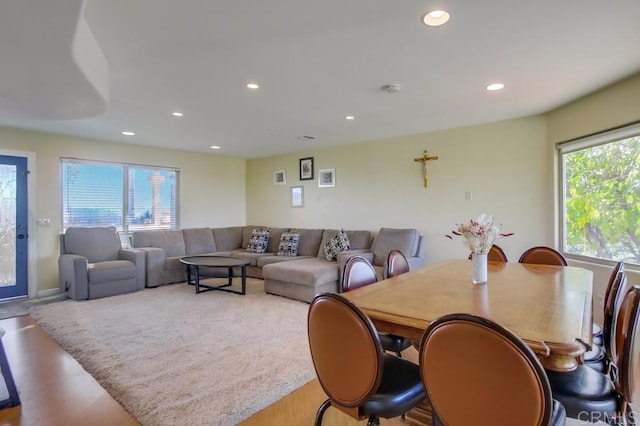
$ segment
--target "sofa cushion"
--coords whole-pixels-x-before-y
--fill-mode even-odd
[[[89,263],[116,260],[119,258],[119,251],[121,248],[121,243],[115,227],[111,226],[109,227],[95,227],[89,228],[73,227],[69,227],[64,234],[64,249],[66,253],[79,255],[87,258]]]
[[[243,227],[226,227],[224,228],[214,228],[213,231],[214,238],[217,250],[220,251],[229,251],[237,249],[242,247],[246,248],[246,244],[245,246],[242,245],[243,233]]]
[[[277,252],[277,255],[282,256],[297,256],[298,247],[299,241],[299,232],[283,232],[281,235],[279,244]]]
[[[318,251],[321,243],[324,230],[322,229],[306,229],[302,228],[300,229],[291,229],[290,233],[291,232],[299,232],[298,256],[317,256]]]
[[[134,248],[145,247],[153,247],[162,248],[165,252],[165,256],[184,256],[186,252],[182,230],[149,230],[147,231],[137,231],[132,234],[132,244]]]
[[[258,259],[262,257],[269,256],[273,255],[266,253],[262,253],[250,252],[243,249],[238,250],[232,251],[229,255],[232,257],[243,259],[248,261],[250,266],[257,266]]]
[[[306,256],[298,256],[294,257],[288,256],[280,256],[267,253],[257,258],[256,266],[261,268],[268,264],[295,261],[302,259],[307,259],[312,257]]]
[[[262,270],[264,279],[267,279],[293,283],[310,287],[315,287],[320,284],[339,281],[339,268],[337,263],[332,263],[317,257],[312,257],[304,259],[292,260],[284,262],[265,264]]]
[[[290,230],[287,228],[280,228],[271,227],[267,228],[263,228],[269,230],[269,240],[267,248],[267,252],[272,253],[276,253],[279,251],[279,247],[282,234]]]
[[[253,231],[247,247],[247,252],[260,253],[266,253],[269,239],[270,230],[262,230],[254,229]]]
[[[266,229],[265,227],[261,226],[251,226],[247,225],[242,227],[242,238],[241,245],[237,247],[236,248],[240,247],[245,249],[248,247],[252,234],[253,231],[257,229],[257,230],[261,230]]]
[[[351,251],[354,250],[370,249],[371,239],[371,231],[352,231],[346,230],[345,232],[349,241]],[[317,253],[317,257],[325,259],[326,255],[324,247],[340,230],[336,229],[325,229],[323,233],[321,244]]]
[[[137,275],[136,266],[133,262],[122,260],[114,260],[112,261],[103,261],[96,263],[90,263],[88,270],[89,281],[91,284],[95,284],[126,280],[129,279],[135,279]]]
[[[374,253],[373,266],[383,266],[390,251],[394,249],[400,250],[406,257],[414,256],[418,242],[418,231],[415,229],[403,229],[381,228],[373,241],[371,249]]]
[[[335,235],[326,243],[323,245],[327,261],[337,261],[338,255],[340,252],[345,251],[350,249],[350,245],[349,240],[346,234],[341,230]]]
[[[183,229],[183,235],[185,247],[185,253],[188,255],[195,255],[213,252],[216,252],[216,246],[212,231],[209,227],[205,228],[199,228]]]

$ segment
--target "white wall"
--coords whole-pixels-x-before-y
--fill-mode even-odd
[[[494,214],[497,222],[503,224],[503,230],[517,234],[498,242],[515,261],[525,249],[533,245],[554,245],[553,222],[553,153],[546,139],[545,120],[541,115],[489,124],[349,145],[316,151],[309,150],[294,154],[249,160],[247,164],[247,219],[249,223],[286,227],[339,227],[377,231],[380,227],[417,228],[425,236],[427,264],[451,257],[467,256],[468,252],[461,242],[444,238],[459,223],[484,212]],[[336,168],[336,186],[332,188],[319,188],[316,181],[298,181],[298,159],[314,156],[315,178],[319,169]],[[421,157],[425,149],[440,159],[429,163],[429,187],[424,189],[421,164],[414,162],[414,158]],[[306,205],[302,208],[290,208],[290,186],[304,185]],[[275,186],[272,182],[272,172],[281,169],[287,169],[287,186]],[[472,191],[472,200],[465,200],[466,190]]]
[[[27,151],[33,153],[37,166],[36,179],[30,179],[29,184],[35,186],[35,198],[32,202],[30,214],[30,243],[35,245],[35,270],[30,271],[30,278],[38,277],[34,292],[41,293],[58,288],[57,270],[58,248],[58,236],[61,231],[60,156],[84,159],[173,167],[180,168],[180,227],[244,225],[245,221],[245,160],[228,158],[205,154],[152,148],[140,146],[91,140],[4,128],[0,128],[0,150]],[[50,218],[50,226],[35,226],[37,218]]]

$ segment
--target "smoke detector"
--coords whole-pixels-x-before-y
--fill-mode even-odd
[[[398,84],[389,84],[384,86],[381,88],[387,92],[387,93],[391,93],[394,94],[399,92],[400,90],[400,85]]]

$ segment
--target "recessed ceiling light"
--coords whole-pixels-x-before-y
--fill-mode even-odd
[[[183,117],[184,114],[180,112],[173,112],[172,115],[176,117]]]
[[[348,115],[344,118],[347,120],[354,120],[355,118],[355,117],[351,115]]]
[[[259,87],[259,85],[255,83],[248,83],[246,86],[247,88],[252,89],[258,89]]]
[[[211,147],[210,145],[210,148],[216,150],[221,149],[221,147],[216,145],[212,145]]]
[[[135,134],[134,132],[130,131],[124,131],[123,130],[122,135],[129,136],[134,136]]]
[[[492,84],[488,84],[490,85],[486,86],[486,90],[491,91],[496,91],[500,90],[504,88],[504,84],[500,83],[494,83]]]
[[[444,24],[449,21],[450,17],[449,13],[445,11],[441,10],[437,10],[426,13],[424,16],[423,14],[422,20],[425,25],[430,26],[439,26]]]

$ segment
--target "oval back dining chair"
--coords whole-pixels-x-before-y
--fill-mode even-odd
[[[346,292],[352,290],[377,282],[377,278],[375,269],[368,260],[360,256],[352,256],[347,262],[344,269],[344,273],[341,286],[342,292]],[[411,341],[401,336],[383,333],[379,333],[379,337],[383,350],[394,352],[398,357],[402,357],[401,352],[411,346]]]
[[[562,254],[553,248],[541,246],[537,246],[529,249],[522,254],[518,263],[537,264],[555,265],[562,266],[567,266],[568,264],[566,260]]]
[[[637,413],[629,412],[629,404],[634,402],[634,389],[639,386],[640,370],[640,294],[640,286],[632,286],[626,293],[621,304],[615,324],[614,340],[610,373],[608,376],[584,365],[579,365],[576,369],[567,372],[547,371],[554,397],[565,405],[568,417],[589,422],[598,420],[617,425],[635,424]]]
[[[469,314],[457,313],[438,318],[429,325],[422,339],[419,354],[420,371],[433,409],[435,424],[441,423],[450,426],[485,425],[565,425],[566,415],[561,404],[553,400],[550,386],[543,368],[534,352],[516,335],[504,327],[488,319]]]
[[[409,264],[406,258],[401,251],[393,249],[389,253],[387,259],[385,271],[385,277],[390,278],[403,273],[409,272],[410,269]]]
[[[375,327],[367,316],[354,304],[339,294],[326,293],[316,296],[309,307],[308,316],[308,337],[313,364],[319,381],[328,398],[321,405],[317,411],[315,425],[320,426],[325,412],[330,405],[359,420],[368,418],[368,425],[377,425],[380,417],[389,418],[400,416],[422,402],[426,396],[417,365],[413,363],[391,355],[384,354]]]
[[[497,245],[492,245],[492,246],[487,254],[487,261],[504,262],[508,262],[508,258],[506,254],[502,248]],[[468,258],[470,261],[472,258],[472,254],[470,254]]]

